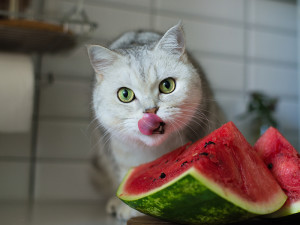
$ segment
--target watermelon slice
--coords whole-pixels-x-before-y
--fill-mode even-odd
[[[288,197],[288,199],[282,208],[278,211],[270,215],[270,217],[280,217],[298,213],[300,212],[300,155],[296,150],[284,137],[276,128],[270,127],[259,139],[256,143],[254,147],[276,179]]]
[[[264,163],[231,121],[202,139],[193,144],[187,144],[153,161],[131,169],[122,182],[117,192],[117,196],[127,204],[141,212],[163,219],[175,222],[193,224],[218,224],[232,222],[246,219],[258,214],[266,214],[279,210],[286,200],[286,196]]]

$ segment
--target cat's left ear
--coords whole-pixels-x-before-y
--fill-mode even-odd
[[[185,39],[182,24],[180,21],[179,23],[168,30],[161,39],[156,46],[155,49],[160,49],[165,51],[175,56],[176,56],[180,57],[185,51]]]
[[[97,75],[103,75],[103,74],[108,67],[112,66],[113,63],[119,58],[119,54],[108,49],[104,47],[97,45],[86,45],[91,64],[95,71]]]

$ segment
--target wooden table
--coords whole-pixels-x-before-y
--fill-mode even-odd
[[[288,217],[277,219],[261,219],[255,218],[250,220],[238,222],[239,223],[232,223],[229,225],[300,225],[300,214],[299,214]],[[158,219],[153,217],[147,216],[139,216],[141,217],[137,217],[130,219],[127,223],[127,225],[178,225],[178,224],[161,220]]]

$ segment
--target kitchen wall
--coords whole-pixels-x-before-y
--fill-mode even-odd
[[[279,99],[276,116],[282,132],[292,144],[299,147],[298,130],[299,114],[298,110],[297,49],[296,0],[281,1],[277,0],[149,0],[86,0],[84,8],[90,20],[98,23],[98,28],[92,35],[91,39],[85,42],[72,51],[60,54],[43,56],[42,67],[42,77],[44,81],[50,73],[54,75],[54,83],[41,85],[39,123],[36,159],[34,173],[30,175],[29,171],[32,155],[30,147],[30,134],[0,134],[0,199],[28,199],[29,184],[34,183],[34,198],[38,200],[91,200],[101,198],[91,186],[87,175],[90,163],[88,158],[96,150],[91,144],[91,96],[93,73],[85,50],[84,43],[101,44],[105,45],[124,31],[139,29],[149,29],[163,32],[182,19],[187,41],[187,47],[201,63],[208,76],[216,95],[229,120],[235,121],[243,131],[248,126],[236,117],[245,111],[250,92],[258,90]],[[45,5],[45,12],[50,15],[60,15],[71,10],[76,0],[46,0]]]

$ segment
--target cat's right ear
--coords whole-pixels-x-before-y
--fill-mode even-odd
[[[119,55],[116,53],[104,47],[97,45],[86,45],[91,64],[95,71],[98,76],[102,76],[106,69],[109,67],[118,59]]]
[[[155,48],[163,50],[172,55],[177,56],[179,57],[183,55],[185,51],[185,39],[182,25],[181,20],[179,23],[171,28],[166,32],[158,43]]]

